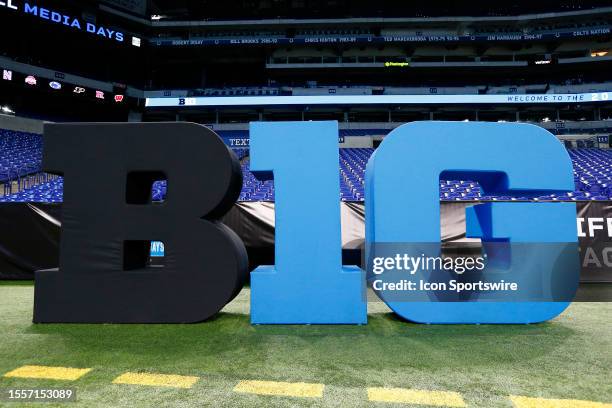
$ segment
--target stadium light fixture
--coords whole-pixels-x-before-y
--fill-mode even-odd
[[[1,109],[2,112],[6,114],[12,114],[16,113],[9,107],[7,106],[2,106]]]

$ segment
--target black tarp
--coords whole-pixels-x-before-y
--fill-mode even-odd
[[[0,236],[0,279],[33,279],[33,270],[57,267],[60,235],[61,211],[61,204],[2,203],[0,207],[0,225],[3,232]],[[582,220],[584,237],[579,238],[581,248],[582,264],[581,280],[585,282],[612,282],[612,230],[608,231],[608,220],[612,220],[612,201],[597,201],[593,202],[577,202],[577,217]],[[274,203],[264,202],[239,202],[223,218],[224,223],[234,230],[244,242],[248,252],[251,269],[261,264],[272,264],[274,259]],[[341,207],[343,259],[344,264],[360,264],[360,250],[364,237],[364,203],[349,203],[343,202]],[[441,234],[443,242],[463,242],[471,240],[465,238],[465,208],[473,203],[465,202],[443,202],[441,206]],[[603,228],[588,231],[589,220]]]
[[[17,203],[1,203],[0,208],[0,265],[0,279],[33,279],[35,270],[54,268],[58,266],[59,253],[61,205]]]

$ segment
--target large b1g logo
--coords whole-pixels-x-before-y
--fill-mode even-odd
[[[218,221],[236,199],[241,185],[240,167],[235,157],[212,130],[193,124],[169,123],[162,124],[50,125],[45,129],[45,170],[65,175],[64,220],[59,271],[36,273],[35,322],[190,322],[204,320],[222,308],[241,289],[246,277],[247,256],[239,238]],[[251,275],[251,321],[256,324],[362,324],[367,322],[364,272],[358,268],[341,265],[337,122],[251,123],[251,170],[260,178],[274,177],[276,197],[276,265],[258,267]],[[537,195],[574,190],[572,167],[568,154],[552,134],[536,126],[502,123],[418,122],[398,127],[387,136],[368,163],[366,173],[366,247],[379,243],[440,243],[439,177],[478,180],[486,193]],[[486,203],[467,210],[468,234],[486,242],[549,243],[576,245],[575,207],[572,203],[522,203]],[[413,321],[435,323],[525,323],[543,321],[558,315],[570,304],[566,301],[516,302],[399,302],[377,293],[398,315]],[[142,267],[151,240],[165,242],[166,267],[158,271]],[[162,177],[168,179],[168,199],[161,205],[149,203],[151,182]],[[555,265],[549,264],[537,271],[545,277]]]
[[[240,165],[236,157],[211,130],[199,125],[184,123],[78,124],[45,126],[43,167],[46,171],[64,175],[64,198],[59,270],[36,272],[34,322],[106,322],[127,323],[150,322],[192,322],[204,320],[215,314],[242,289],[248,275],[248,260],[243,243],[235,233],[219,221],[237,199],[242,185]],[[146,267],[152,241],[164,242],[164,268]],[[167,201],[154,204],[150,201],[153,181],[168,179]]]

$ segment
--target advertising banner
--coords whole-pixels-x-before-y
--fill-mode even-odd
[[[581,281],[586,282],[612,282],[612,202],[608,201],[593,201],[589,202],[579,202],[577,205],[577,226],[581,255]]]

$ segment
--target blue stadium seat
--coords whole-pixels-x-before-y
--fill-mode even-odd
[[[0,197],[0,201],[9,202],[29,201],[34,202],[62,202],[63,179],[41,173],[42,139],[39,135],[4,130],[0,130],[0,183],[4,184],[4,195]],[[567,149],[574,166],[575,192],[557,195],[553,194],[535,198],[483,195],[481,187],[477,182],[466,180],[440,180],[440,199],[451,201],[474,201],[485,200],[502,201],[506,200],[519,201],[533,200],[540,201],[562,201],[605,200],[612,199],[612,151],[593,148]],[[372,148],[342,148],[339,157],[340,201],[364,201],[364,180],[366,164],[374,151]],[[250,160],[248,148],[233,149],[241,163],[243,174],[243,187],[238,201],[274,201],[274,184],[273,180],[261,181],[256,179],[249,169]],[[167,184],[165,180],[159,180],[152,185],[152,201],[163,201],[167,194]],[[246,131],[224,131],[222,137],[244,137]],[[344,130],[345,135],[354,135],[377,130]],[[11,186],[16,183],[20,191],[13,194]],[[317,192],[304,191],[305,195]]]

